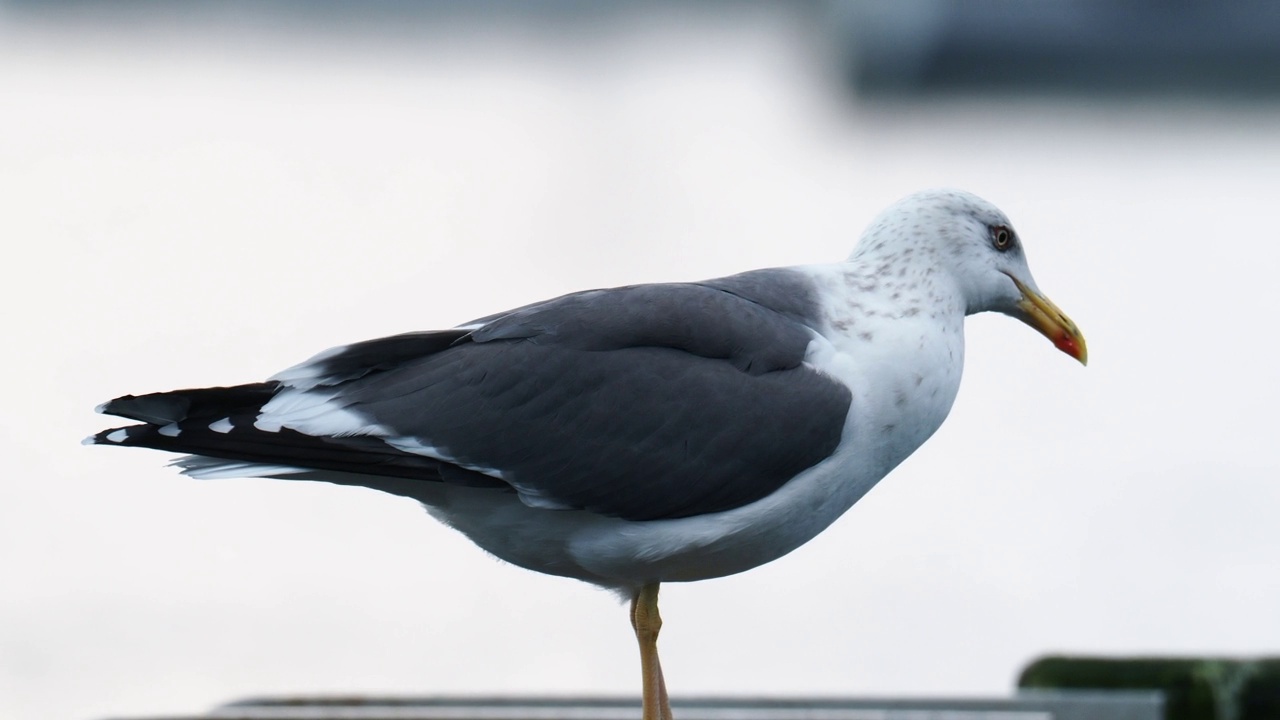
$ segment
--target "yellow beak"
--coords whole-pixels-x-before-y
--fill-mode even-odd
[[[1024,315],[1021,319],[1051,340],[1057,348],[1077,360],[1083,365],[1087,365],[1087,346],[1084,338],[1075,324],[1058,308],[1049,300],[1028,287],[1016,278],[1009,275],[1022,295],[1017,304]]]

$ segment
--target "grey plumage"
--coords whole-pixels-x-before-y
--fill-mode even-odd
[[[848,388],[803,363],[817,309],[807,278],[786,270],[768,270],[700,283],[634,286],[572,294],[473,323],[475,329],[408,334],[364,342],[327,352],[272,384],[183,391],[112,401],[104,411],[148,422],[108,441],[111,431],[98,434],[98,441],[142,446],[260,464],[365,475],[341,480],[396,492],[404,487],[385,478],[455,483],[518,492],[528,503],[550,508],[579,509],[630,520],[689,517],[739,507],[765,497],[800,472],[826,458],[839,443],[850,401]],[[331,409],[342,409],[358,420],[347,431],[316,435],[257,423],[265,404],[282,393],[314,392]],[[298,479],[330,476],[293,472]],[[225,417],[221,432],[210,427]]]

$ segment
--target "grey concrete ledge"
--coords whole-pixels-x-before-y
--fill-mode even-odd
[[[1164,700],[1159,692],[1041,691],[1020,693],[1008,698],[786,698],[702,697],[673,699],[674,714],[681,720],[1156,720],[1163,718]],[[485,696],[379,697],[375,696],[331,697],[298,696],[247,699],[218,707],[205,715],[156,717],[134,720],[638,720],[641,706],[636,698],[596,697],[539,697]]]

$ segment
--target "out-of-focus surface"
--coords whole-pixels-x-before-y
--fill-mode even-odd
[[[1165,696],[1153,690],[1131,691],[1032,691],[997,699],[953,698],[890,698],[858,699],[823,697],[762,698],[753,696],[674,698],[672,711],[684,720],[721,720],[725,718],[748,718],[776,720],[805,720],[818,717],[830,720],[1159,720],[1165,718]],[[224,720],[365,720],[371,717],[393,717],[405,720],[525,720],[529,718],[562,718],[566,720],[633,720],[638,709],[635,698],[592,697],[588,698],[504,696],[418,697],[413,696],[344,698],[285,697],[248,699],[219,707],[197,717]]]
[[[1280,92],[1280,4],[1264,0],[1237,0],[1226,4],[1213,0],[1062,0],[1048,3],[1020,0],[831,0],[818,4],[843,56],[848,78],[862,95],[969,91],[996,88],[1036,92],[1049,90],[1132,96],[1193,92],[1201,95],[1238,98]]]
[[[639,669],[624,608],[591,587],[502,566],[404,500],[353,489],[262,480],[199,482],[178,476],[158,453],[80,447],[77,440],[105,426],[90,408],[117,394],[258,380],[327,346],[413,329],[433,328],[584,287],[712,277],[750,268],[840,259],[872,216],[895,198],[926,186],[960,186],[993,200],[1014,218],[1041,287],[1084,328],[1092,364],[1083,370],[1022,325],[999,316],[971,318],[964,389],[944,429],[833,528],[789,557],[736,578],[664,588],[663,658],[673,694],[1005,694],[1022,662],[1045,652],[1272,654],[1280,644],[1280,476],[1271,320],[1279,252],[1274,208],[1280,193],[1280,106],[1266,102],[988,95],[868,102],[847,96],[810,13],[762,3],[658,7],[588,23],[448,22],[400,33],[393,18],[345,32],[341,23],[298,32],[287,20],[194,22],[153,7],[146,25],[15,11],[0,13],[0,222],[5,392],[0,431],[7,466],[0,490],[0,717],[66,719],[201,710],[237,695],[289,693],[636,693]]]

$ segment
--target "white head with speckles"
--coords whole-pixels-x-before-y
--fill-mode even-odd
[[[968,314],[987,311],[996,311],[1015,317],[1048,337],[1059,349],[1083,363],[1087,360],[1086,342],[1073,322],[1040,292],[1031,274],[1021,241],[1006,215],[991,203],[972,194],[957,190],[941,189],[920,192],[902,199],[881,213],[865,231],[851,258],[865,261],[899,261],[900,257],[915,255],[913,265],[945,273],[951,277],[965,300]]]

